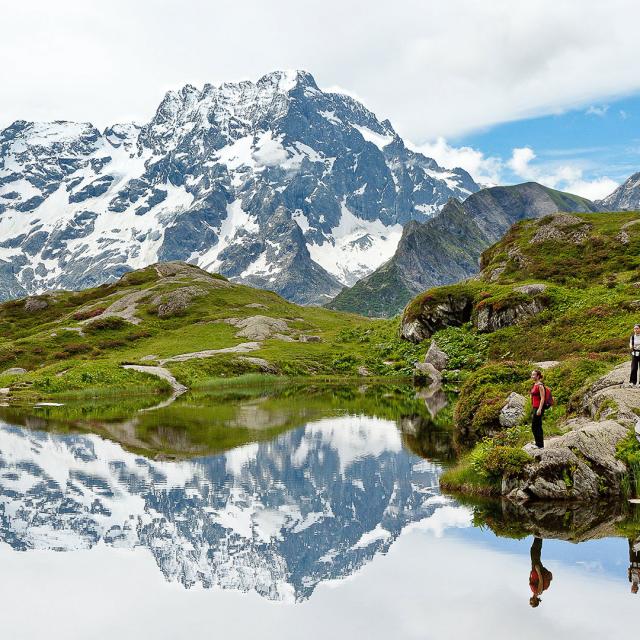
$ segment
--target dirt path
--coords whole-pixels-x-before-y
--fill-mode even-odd
[[[159,364],[163,365],[169,362],[181,362],[194,359],[201,359],[213,357],[219,354],[232,353],[247,353],[259,349],[261,345],[259,342],[249,342],[236,345],[237,346],[213,350],[206,350],[176,355],[165,359],[159,360]]]
[[[188,388],[177,381],[168,369],[160,366],[132,365],[123,365],[123,368],[155,376],[167,381],[171,385],[173,392],[169,398],[158,404],[152,407],[140,410],[140,412],[144,412],[156,410],[167,406],[171,404],[180,396],[186,392]]]

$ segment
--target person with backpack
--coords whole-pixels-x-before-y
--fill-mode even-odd
[[[631,362],[630,385],[633,386],[640,387],[638,380],[638,371],[640,368],[640,324],[636,324],[632,335],[631,335],[629,344],[631,355]]]
[[[533,411],[532,412],[532,431],[535,441],[536,446],[539,448],[544,448],[543,423],[542,423],[544,411],[551,404],[547,398],[547,391],[543,383],[543,374],[541,370],[537,369],[532,371],[531,376],[533,383],[530,393]]]
[[[549,588],[553,577],[552,573],[543,566],[541,561],[542,539],[536,536],[533,541],[530,549],[531,563],[531,570],[529,578],[529,583],[532,594],[529,601],[530,606],[535,608],[540,605],[542,593]]]

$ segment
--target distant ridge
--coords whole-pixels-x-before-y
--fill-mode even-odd
[[[531,181],[514,186],[486,188],[470,196],[462,204],[452,198],[438,215],[423,223],[413,222],[406,225],[394,256],[378,269],[349,288],[345,288],[326,306],[333,309],[353,312],[372,317],[389,317],[399,313],[412,297],[431,287],[454,283],[478,273],[480,253],[501,238],[513,223],[526,218],[538,218],[561,211],[572,212],[596,212],[602,210],[599,205],[579,196],[555,190]]]

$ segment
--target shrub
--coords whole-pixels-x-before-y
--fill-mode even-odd
[[[477,333],[472,330],[472,325],[468,323],[462,327],[450,327],[436,333],[434,339],[439,348],[445,352],[449,359],[447,367],[451,369],[462,369],[473,371],[486,362],[489,341],[486,335]]]
[[[106,309],[106,307],[97,307],[95,308],[76,312],[72,316],[74,320],[79,321],[88,319],[93,318],[102,314]]]
[[[507,477],[517,476],[521,474],[525,465],[531,461],[531,457],[521,448],[501,446],[497,446],[489,450],[484,461],[484,473],[489,476],[498,477],[502,476]]]
[[[331,363],[331,367],[335,370],[344,372],[353,370],[357,362],[356,358],[350,354],[346,354],[337,357],[333,359]]]
[[[71,342],[64,345],[63,353],[70,355],[74,355],[87,352],[92,350],[92,346],[86,343],[78,342]]]
[[[475,438],[483,436],[494,430],[499,429],[498,415],[503,402],[512,390],[523,392],[530,373],[528,366],[512,362],[486,364],[470,375],[462,387],[454,415],[454,421],[457,428],[464,436]]]
[[[517,430],[507,430],[511,432],[506,439],[510,444],[495,438],[486,438],[473,449],[470,456],[471,465],[474,471],[483,477],[490,479],[498,479],[504,477],[512,477],[521,474],[525,465],[531,461],[531,457],[522,449],[515,445],[514,439],[518,438]]]
[[[628,484],[634,489],[636,497],[640,497],[640,444],[636,438],[633,430],[630,430],[628,435],[618,443],[616,451],[616,457],[624,462],[629,467],[629,473]]]
[[[108,316],[106,317],[101,317],[89,323],[85,327],[85,331],[90,332],[94,332],[108,330],[119,330],[131,325],[124,319],[117,316]]]

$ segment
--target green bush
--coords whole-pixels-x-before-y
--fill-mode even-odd
[[[521,474],[523,467],[533,459],[521,448],[512,444],[503,443],[493,438],[486,438],[476,446],[470,454],[470,459],[473,470],[481,476],[490,479],[499,479],[503,477],[512,477]],[[504,440],[509,441],[518,438],[517,430],[508,430],[512,433]]]
[[[470,375],[462,387],[457,405],[454,414],[454,420],[456,427],[462,435],[471,439],[476,439],[487,435],[491,432],[500,429],[498,418],[501,407],[511,391],[526,392],[526,387],[530,372],[527,365],[511,362],[487,364]]]
[[[357,359],[353,355],[349,354],[345,354],[337,357],[332,360],[331,365],[334,370],[344,372],[353,370],[357,363]]]
[[[629,467],[629,477],[627,483],[630,487],[634,489],[636,497],[640,497],[640,444],[636,438],[634,430],[632,428],[628,435],[618,443],[616,451],[616,457],[624,462]]]
[[[130,323],[118,316],[108,316],[106,317],[100,317],[85,325],[85,331],[90,333],[93,332],[109,330],[119,330],[130,326]]]
[[[446,353],[449,359],[447,365],[448,369],[463,369],[469,371],[473,371],[486,362],[489,341],[486,335],[474,332],[470,322],[461,327],[450,327],[436,333],[433,338],[440,349]]]

